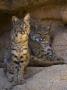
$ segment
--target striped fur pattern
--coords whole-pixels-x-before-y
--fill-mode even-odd
[[[23,18],[25,19],[21,20],[14,16],[12,17],[13,27],[10,33],[11,40],[10,43],[10,61],[9,63],[9,59],[4,59],[7,67],[7,71],[6,71],[7,73],[9,68],[9,71],[12,71],[13,77],[10,79],[14,79],[12,80],[19,83],[20,81],[22,83],[24,72],[26,68],[29,63],[30,58],[29,45],[28,47],[29,40],[30,26],[30,15],[28,14]]]

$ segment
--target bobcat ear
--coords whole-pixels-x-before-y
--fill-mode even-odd
[[[25,32],[29,34],[31,30],[30,27],[32,26],[30,25],[31,19],[29,12],[28,14],[26,14],[23,21],[24,21],[24,28]]]
[[[27,13],[24,18],[24,22],[27,24],[30,23],[30,13]]]
[[[19,20],[16,16],[12,16],[12,20],[13,24]]]

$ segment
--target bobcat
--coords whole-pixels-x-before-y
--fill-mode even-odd
[[[4,61],[6,68],[5,66],[4,71],[8,78],[9,76],[8,72],[9,73],[13,74],[12,75],[12,78],[10,78],[11,80],[9,81],[20,83],[18,82],[22,83],[23,82],[22,79],[23,81],[23,76],[26,68],[29,63],[30,59],[30,55],[28,43],[29,43],[29,35],[31,30],[30,25],[30,14],[27,14],[24,18],[23,20],[18,19],[17,17],[13,16],[12,19],[13,26],[10,33],[10,51],[9,49],[10,53],[4,56]]]
[[[32,19],[32,29],[30,35],[30,40],[31,38],[30,42],[31,40],[30,45],[30,46],[34,55],[35,56],[41,59],[42,60],[46,60],[46,63],[49,59],[49,61],[60,61],[60,63],[63,59],[60,57],[59,57],[56,55],[52,46],[52,43],[51,36],[52,38],[51,33],[51,24],[50,27],[49,25],[47,29],[46,27],[41,25],[42,24],[37,23],[36,24],[34,20],[34,23]],[[48,59],[46,59],[46,58],[47,58]]]

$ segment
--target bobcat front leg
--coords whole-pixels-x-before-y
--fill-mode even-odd
[[[24,74],[28,64],[29,64],[29,61],[23,61],[25,62],[20,62],[19,65],[14,72],[14,82],[18,84],[21,84],[25,82],[24,78]]]

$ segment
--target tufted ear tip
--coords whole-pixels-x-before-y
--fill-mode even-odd
[[[12,22],[17,22],[18,20],[19,19],[15,16],[12,16]]]
[[[30,13],[27,13],[24,18],[24,20],[25,22],[30,20]]]

